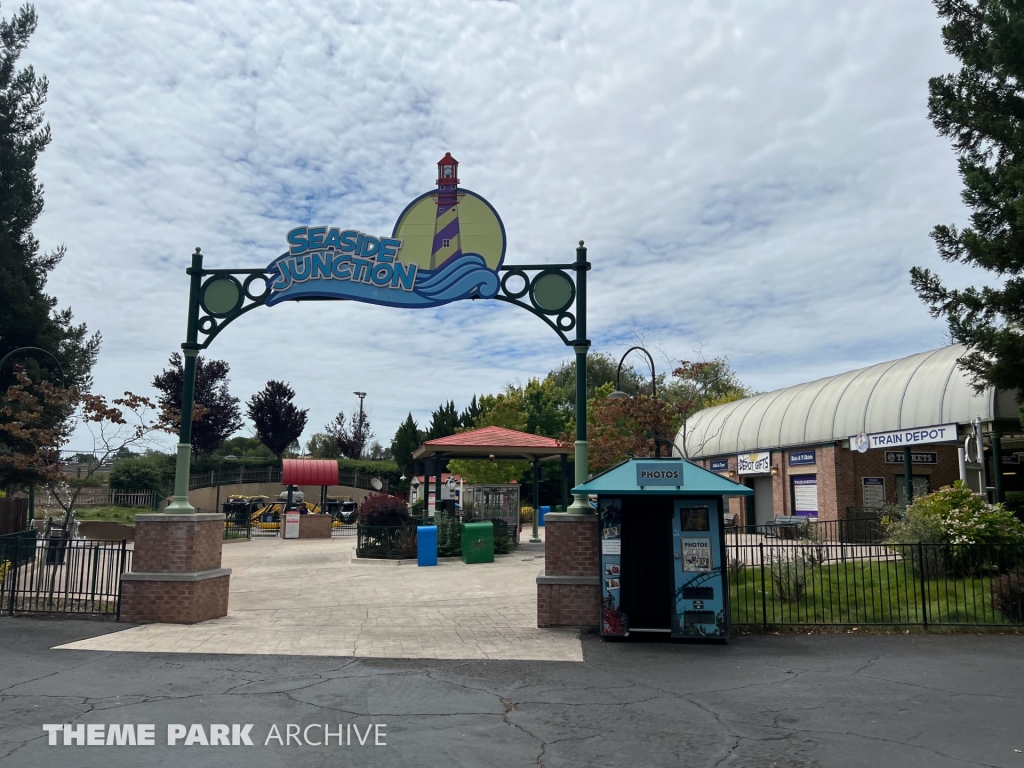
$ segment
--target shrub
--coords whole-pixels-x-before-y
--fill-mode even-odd
[[[991,582],[991,592],[993,608],[1001,612],[1004,617],[1011,621],[1018,622],[1024,622],[1024,582],[1018,573],[1009,573],[1001,576]]]
[[[152,490],[162,494],[166,491],[174,476],[174,457],[159,455],[147,456],[128,458],[117,461],[111,469],[109,476],[109,484],[111,488],[122,490]]]
[[[887,543],[907,544],[912,543],[985,544],[1024,544],[1024,524],[1000,504],[990,505],[983,496],[975,493],[960,480],[952,486],[943,488],[929,495],[916,500],[899,516],[885,517],[882,523]]]
[[[358,523],[364,526],[401,526],[411,524],[412,520],[405,499],[400,496],[390,496],[386,494],[369,494],[359,506]]]
[[[793,552],[791,557],[779,554],[771,555],[768,564],[768,569],[776,597],[785,602],[795,602],[800,600],[806,592],[808,576],[808,572],[815,567],[814,562],[801,552]]]

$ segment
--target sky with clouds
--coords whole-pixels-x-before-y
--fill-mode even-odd
[[[150,381],[184,339],[190,253],[201,245],[208,267],[261,268],[284,250],[284,232],[298,224],[327,224],[387,235],[407,201],[432,188],[438,159],[448,150],[459,160],[462,184],[489,199],[503,218],[508,238],[506,264],[569,261],[580,238],[590,248],[589,334],[597,351],[622,352],[637,329],[672,357],[688,358],[699,343],[708,356],[727,356],[745,384],[765,391],[943,345],[945,326],[930,318],[908,284],[911,265],[937,266],[957,284],[974,276],[941,263],[927,233],[936,224],[965,220],[954,154],[927,119],[927,79],[956,68],[941,46],[940,22],[926,0],[733,0],[625,3],[608,1],[232,2],[120,0],[37,0],[40,26],[23,60],[49,76],[52,143],[38,164],[47,204],[36,231],[45,248],[65,243],[69,254],[50,280],[49,289],[105,340],[95,375],[97,392],[151,392]],[[210,351],[231,364],[231,390],[244,400],[271,378],[288,380],[311,415],[306,438],[364,391],[377,437],[386,444],[407,411],[422,423],[432,408],[543,374],[572,354],[546,326],[527,312],[498,302],[462,302],[431,310],[399,310],[341,301],[259,308],[223,331]]]

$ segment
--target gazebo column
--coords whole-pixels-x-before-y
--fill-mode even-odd
[[[560,457],[561,461],[561,491],[562,511],[564,512],[569,507],[568,498],[568,481],[567,458],[564,454]]]
[[[533,462],[533,504],[534,510],[533,514],[531,543],[540,543],[539,532],[539,517],[540,513],[539,492],[539,472],[538,459],[534,455]]]

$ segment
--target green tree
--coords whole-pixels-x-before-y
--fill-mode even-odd
[[[15,359],[32,381],[48,381],[87,392],[91,385],[91,370],[99,351],[101,340],[99,333],[89,334],[84,324],[75,325],[71,309],[57,309],[57,300],[44,292],[48,276],[66,254],[63,245],[50,252],[43,252],[32,230],[44,206],[43,187],[36,175],[36,162],[52,138],[49,125],[44,123],[43,109],[49,84],[44,76],[37,76],[31,65],[19,69],[17,64],[38,24],[34,7],[26,3],[9,20],[0,18],[0,359],[16,348],[28,346],[43,348],[60,361],[60,369],[46,354],[25,352]],[[0,392],[16,383],[14,367],[8,363],[0,372]],[[18,484],[31,480],[12,469],[0,475],[3,484]],[[52,426],[71,415],[66,409],[55,409],[47,414]],[[0,452],[15,449],[6,436],[0,435]]]
[[[447,404],[443,404],[436,410],[432,413],[430,425],[428,426],[426,439],[431,440],[456,434],[460,426],[460,417],[453,401],[449,401]]]
[[[463,429],[472,429],[476,419],[480,415],[481,409],[478,403],[475,395],[474,395],[469,406],[460,413],[458,421],[458,426]]]
[[[962,201],[971,209],[970,226],[961,230],[953,224],[936,226],[931,233],[942,259],[987,269],[998,282],[993,286],[950,289],[929,269],[918,267],[911,269],[911,283],[934,317],[945,317],[953,340],[965,344],[969,350],[959,363],[970,372],[978,389],[990,385],[1024,394],[1024,242],[1024,22],[1024,6],[1017,0],[934,0],[939,16],[946,20],[941,33],[946,51],[961,61],[960,71],[929,80],[929,114],[940,135],[950,139],[958,156],[959,173],[963,181]]]
[[[396,432],[390,446],[393,459],[396,463],[400,471],[408,480],[412,478],[414,473],[414,462],[412,454],[424,440],[424,434],[420,432],[416,423],[409,413]]]
[[[525,432],[529,421],[529,414],[526,399],[522,390],[509,386],[504,392],[497,395],[485,395],[480,397],[479,404],[481,411],[474,423],[474,428],[482,428],[488,426],[496,426]],[[521,479],[525,473],[532,470],[532,463],[525,461],[491,461],[470,459],[472,460],[449,460],[448,471],[460,475],[467,484],[496,483],[505,483]]]
[[[526,432],[551,437],[557,437],[565,431],[568,414],[567,404],[562,401],[560,391],[551,377],[542,380],[534,378],[529,380],[523,391],[523,396],[527,412]]]
[[[295,393],[293,388],[283,382],[270,379],[262,391],[253,394],[248,403],[248,415],[255,425],[256,433],[262,443],[268,447],[278,458],[298,439],[306,425],[308,410],[299,409],[293,402]]]
[[[340,453],[335,439],[331,436],[323,432],[319,432],[312,435],[306,445],[306,449],[312,459],[336,459],[340,457]]]
[[[174,457],[157,454],[145,456],[137,456],[117,461],[111,469],[109,475],[109,484],[111,488],[123,490],[152,490],[162,494],[167,492],[174,478]]]
[[[193,423],[191,444],[196,453],[202,456],[208,455],[217,448],[232,434],[244,426],[238,398],[231,396],[228,387],[229,364],[221,360],[206,360],[200,355],[196,360],[195,385],[195,404],[200,415]],[[154,378],[153,385],[160,393],[159,403],[166,411],[180,413],[182,405],[183,374],[183,359],[180,353],[173,353],[169,360],[169,366]]]

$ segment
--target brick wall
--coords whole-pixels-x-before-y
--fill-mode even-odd
[[[313,515],[308,514],[300,516],[299,527],[299,539],[322,538],[331,538],[331,532],[333,519],[330,515],[324,514]],[[284,527],[282,524],[281,529],[282,538],[284,534]]]
[[[861,477],[882,477],[885,481],[885,494],[887,503],[896,504],[896,476],[904,473],[904,463],[889,464],[885,462],[885,451],[881,449],[874,449],[862,454],[844,449],[837,449],[838,455],[844,452],[850,456],[851,472],[851,489],[841,489],[840,500],[848,500],[841,508],[845,514],[845,506],[862,506]],[[934,465],[913,464],[912,475],[929,475],[931,491],[950,485],[959,478],[958,446],[954,445],[923,445],[912,448],[916,452],[933,452],[937,454],[938,463]],[[901,456],[903,449],[897,449]]]
[[[549,576],[598,576],[600,567],[600,563],[597,515],[566,515],[575,519],[571,521],[559,520],[549,513],[545,518],[545,573]]]
[[[538,584],[538,610],[537,627],[569,626],[574,627],[595,627],[599,625],[600,615],[600,587],[595,585]]]
[[[161,520],[160,517],[174,518],[180,516],[152,514],[138,516],[136,520],[135,542],[133,560],[133,572],[165,572],[182,573],[210,570],[220,568],[223,538],[223,520]]]
[[[225,616],[228,608],[229,576],[225,575],[220,577],[198,581],[144,581],[126,580],[122,582],[122,620],[132,622],[154,622],[191,624]]]

